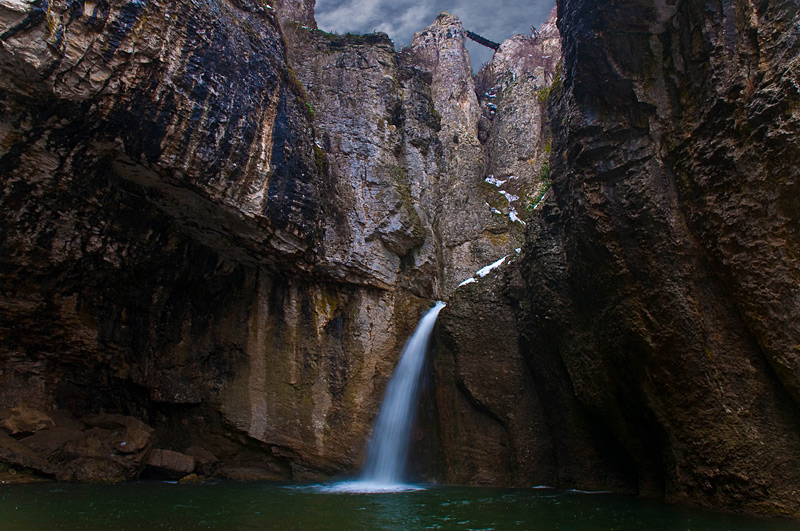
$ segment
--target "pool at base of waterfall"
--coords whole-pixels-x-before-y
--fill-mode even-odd
[[[186,485],[157,482],[140,482],[113,486],[51,483],[3,486],[0,490],[0,521],[5,531],[39,529],[183,529],[378,530],[410,530],[433,529],[458,530],[669,530],[788,531],[800,528],[795,522],[765,520],[698,510],[630,496],[557,490],[546,488],[512,489],[411,485],[416,489],[397,492],[347,492],[328,488],[348,482],[314,485],[222,482]]]

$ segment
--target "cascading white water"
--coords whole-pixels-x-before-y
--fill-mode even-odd
[[[414,333],[406,345],[399,362],[387,387],[368,448],[366,464],[361,476],[362,481],[378,484],[389,485],[401,483],[407,454],[410,430],[414,417],[418,386],[430,336],[439,312],[446,305],[442,301],[438,303],[423,317]]]
[[[405,466],[411,427],[414,419],[419,382],[431,333],[440,310],[446,305],[442,302],[437,302],[435,306],[425,314],[414,333],[407,343],[396,368],[388,384],[367,451],[367,459],[359,481],[338,484],[329,490],[341,492],[374,492],[406,490],[410,487],[402,483],[402,476]]]

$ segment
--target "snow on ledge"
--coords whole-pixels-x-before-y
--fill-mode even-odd
[[[495,262],[480,269],[471,277],[461,282],[456,288],[478,281],[476,277],[484,277],[488,274],[494,269],[498,267],[503,264],[509,255],[506,255]]]
[[[493,174],[489,174],[484,180],[486,182],[495,186],[496,187],[498,187],[504,184],[508,180],[502,180],[495,178]]]
[[[495,262],[489,265],[482,268],[476,272],[476,276],[483,277],[485,276],[494,269],[502,265],[509,255],[506,255]]]

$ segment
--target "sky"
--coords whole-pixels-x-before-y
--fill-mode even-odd
[[[387,33],[398,49],[410,44],[414,33],[420,31],[430,24],[441,11],[447,11],[459,17],[466,29],[498,43],[516,34],[530,34],[532,26],[540,27],[555,4],[555,0],[433,0],[429,1],[409,0],[316,0],[315,18],[319,28],[328,32],[365,34],[378,31]],[[491,58],[492,51],[467,39],[467,47],[475,70]]]

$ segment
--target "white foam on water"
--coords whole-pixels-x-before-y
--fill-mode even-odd
[[[423,486],[400,483],[382,483],[365,480],[357,480],[353,481],[348,481],[325,485],[314,485],[314,490],[326,493],[342,493],[363,494],[408,492],[426,490]]]

